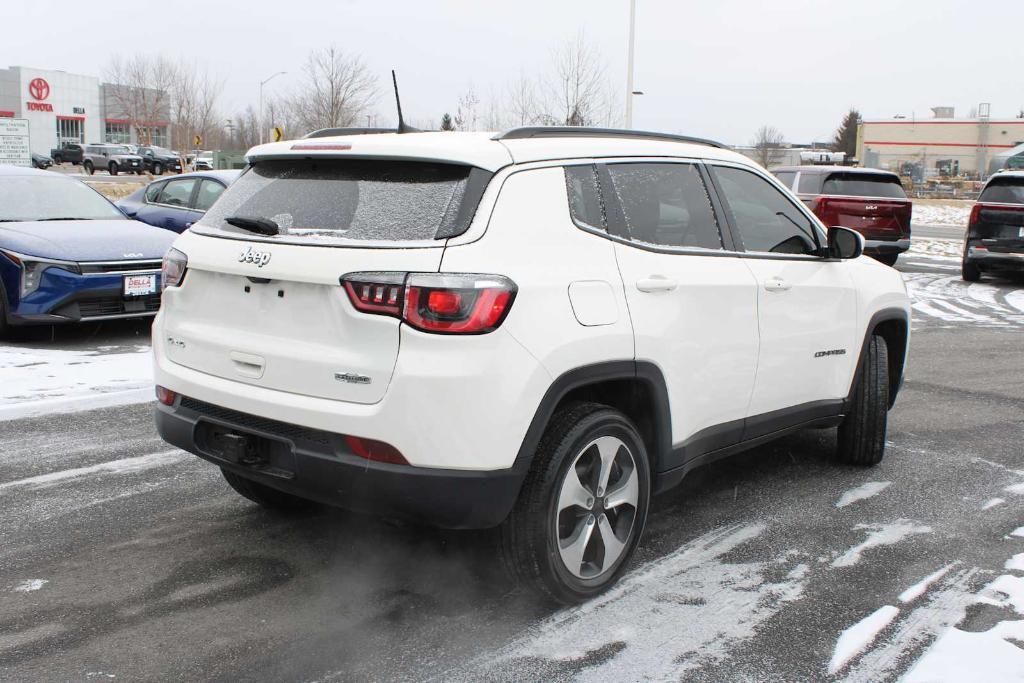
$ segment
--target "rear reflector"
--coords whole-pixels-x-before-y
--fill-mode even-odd
[[[352,436],[344,436],[347,445],[354,455],[371,461],[403,465],[408,465],[408,462],[397,449],[386,443],[375,440]]]
[[[177,393],[159,385],[156,385],[156,396],[159,402],[164,405],[171,406],[173,405],[177,397]]]

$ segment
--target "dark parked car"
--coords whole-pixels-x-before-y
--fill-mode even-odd
[[[971,212],[966,236],[962,265],[962,274],[964,281],[978,281],[983,273],[999,273],[1024,272],[1024,171],[1009,171],[995,174],[988,180]]]
[[[910,248],[912,206],[897,175],[883,170],[838,166],[791,166],[772,168],[772,173],[803,200],[826,226],[843,226],[861,233],[865,239],[865,253],[890,266],[895,264],[899,255]]]
[[[161,262],[175,235],[126,218],[116,207],[96,191],[74,178],[29,168],[0,166],[0,337],[13,325],[44,324],[153,316],[159,308],[161,293]]]
[[[48,156],[43,154],[33,153],[32,152],[31,157],[32,166],[39,169],[45,169],[51,167],[53,164],[53,160]]]
[[[223,191],[242,172],[235,170],[190,173],[169,179],[156,181],[117,202],[117,206],[128,216],[152,225],[181,233],[200,219]]]
[[[74,165],[78,165],[83,161],[84,149],[82,144],[76,143],[64,142],[59,147],[51,149],[50,156],[55,164],[60,164],[66,162],[70,162]]]
[[[181,159],[175,152],[161,147],[151,146],[139,146],[138,154],[142,157],[145,169],[156,175],[161,175],[166,171],[178,173],[182,172]]]

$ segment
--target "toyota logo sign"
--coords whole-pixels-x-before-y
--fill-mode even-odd
[[[29,92],[32,97],[37,100],[43,100],[47,99],[50,93],[50,87],[46,80],[39,78],[35,78],[28,85]]]

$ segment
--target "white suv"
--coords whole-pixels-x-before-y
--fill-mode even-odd
[[[760,167],[712,142],[667,135],[592,129],[526,128],[500,134],[416,133],[339,136],[264,145],[249,151],[249,167],[193,229],[180,236],[165,261],[163,305],[154,327],[159,430],[164,439],[218,465],[237,492],[267,507],[291,507],[310,500],[453,528],[498,527],[506,561],[517,575],[560,601],[578,602],[608,587],[621,574],[644,529],[650,498],[698,466],[804,427],[838,427],[838,459],[848,464],[875,465],[883,456],[887,413],[900,387],[908,348],[910,307],[899,273],[861,255],[864,238],[840,227],[826,231],[804,205]]]

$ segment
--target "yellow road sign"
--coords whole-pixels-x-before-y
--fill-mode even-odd
[[[284,134],[282,128],[276,125],[273,129],[273,138],[274,142],[279,142],[283,140]]]
[[[202,146],[202,136],[200,135],[195,135],[194,140],[194,145],[198,148]]]

